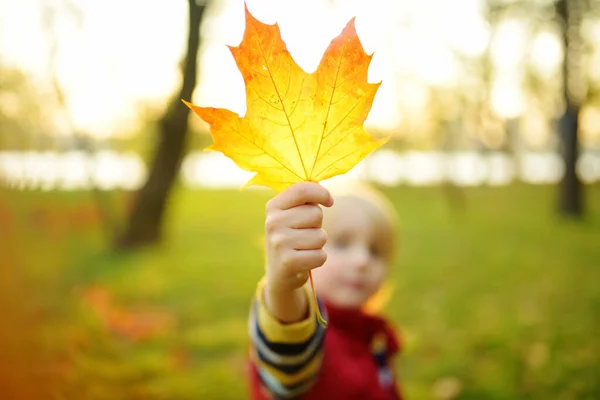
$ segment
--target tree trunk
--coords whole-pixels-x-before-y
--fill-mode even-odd
[[[566,216],[578,218],[583,214],[582,194],[583,188],[576,171],[579,144],[578,137],[578,122],[579,106],[583,99],[583,86],[581,70],[581,55],[582,47],[579,31],[581,24],[583,6],[579,0],[560,0],[557,4],[557,10],[562,20],[564,49],[563,74],[563,90],[565,102],[565,111],[559,123],[562,156],[564,161],[564,174],[559,186],[559,212]]]
[[[574,217],[579,217],[583,214],[582,197],[582,186],[576,171],[576,167],[578,156],[578,109],[574,107],[569,106],[562,117],[559,126],[562,148],[562,154],[565,168],[563,177],[560,184],[559,211],[564,215]]]
[[[197,79],[197,59],[200,42],[200,35],[199,28],[205,8],[205,4],[196,4],[196,0],[188,0],[189,6],[189,31],[187,49],[183,71],[183,79],[181,89],[178,96],[174,99],[159,123],[159,141],[150,167],[147,181],[137,194],[123,235],[117,241],[117,248],[130,248],[148,245],[158,242],[161,238],[164,216],[169,194],[178,172],[185,150],[189,110],[187,106],[181,102],[181,98],[191,100]]]

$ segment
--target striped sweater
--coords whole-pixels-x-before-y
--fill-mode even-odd
[[[302,321],[291,324],[283,324],[270,315],[264,304],[263,294],[264,280],[259,283],[250,314],[249,329],[251,341],[249,373],[252,399],[396,399],[400,398],[392,368],[393,358],[399,349],[397,337],[385,319],[357,310],[339,309],[329,304],[319,303],[329,323],[326,329],[317,322],[316,311],[307,289],[309,316]]]

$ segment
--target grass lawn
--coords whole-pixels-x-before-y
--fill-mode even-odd
[[[107,252],[107,236],[90,193],[36,193],[0,191],[0,231],[3,277],[0,287],[0,310],[7,310],[0,339],[7,350],[28,339],[36,344],[26,348],[41,357],[52,373],[46,389],[59,395],[47,398],[75,400],[144,399],[246,399],[245,379],[246,323],[249,302],[262,271],[262,237],[264,204],[271,194],[262,190],[233,191],[195,191],[176,190],[169,208],[166,239],[160,247],[127,254]],[[518,185],[504,188],[471,188],[455,193],[442,188],[399,188],[387,190],[401,217],[400,255],[391,275],[395,293],[385,311],[400,328],[404,339],[404,350],[397,367],[408,399],[600,399],[600,185],[586,188],[587,216],[583,222],[562,221],[554,212],[555,188]],[[12,373],[23,377],[32,376],[31,367],[13,364]],[[106,197],[111,208],[119,211],[122,197],[112,193]]]

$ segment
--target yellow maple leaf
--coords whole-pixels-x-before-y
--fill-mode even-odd
[[[353,18],[338,36],[334,38],[325,52],[316,71],[311,74],[306,73],[294,61],[281,38],[279,27],[262,23],[253,17],[246,7],[246,26],[241,45],[230,49],[245,82],[247,111],[244,118],[227,109],[195,106],[184,100],[185,104],[209,124],[214,143],[205,149],[219,151],[230,157],[240,168],[257,173],[246,185],[263,185],[281,191],[293,184],[305,181],[318,182],[347,172],[366,156],[386,142],[388,138],[378,139],[366,133],[363,126],[380,83],[372,84],[367,81],[368,69],[372,56],[365,53],[356,32]]]

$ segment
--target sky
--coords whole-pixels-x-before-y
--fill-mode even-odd
[[[490,28],[482,16],[482,0],[422,0],[418,1],[362,0],[247,0],[249,10],[260,20],[267,23],[279,22],[283,38],[296,62],[309,73],[313,71],[330,40],[338,34],[351,17],[356,16],[357,31],[366,51],[375,54],[368,74],[371,82],[382,81],[366,126],[391,130],[405,118],[422,110],[427,101],[426,85],[451,88],[458,84],[461,72],[456,56],[477,57],[485,51],[489,41],[492,45],[492,58],[500,71],[495,78],[492,95],[492,104],[498,116],[509,117],[523,112],[525,104],[521,89],[520,63],[526,58],[543,74],[554,74],[559,66],[563,51],[554,32],[543,32],[534,38],[532,48],[526,48],[527,26],[516,20],[508,20],[499,27],[500,34],[491,37]],[[30,73],[41,88],[47,87],[54,68],[66,96],[67,106],[77,128],[97,137],[109,137],[135,128],[139,105],[145,101],[161,107],[179,83],[178,64],[183,56],[187,33],[187,0],[69,0],[77,6],[75,12],[69,11],[68,0],[0,0],[0,56],[3,63],[16,66]],[[202,27],[203,41],[199,66],[199,83],[193,100],[195,104],[228,108],[240,114],[245,112],[243,81],[226,46],[239,44],[244,30],[243,0],[213,0]],[[54,43],[57,50],[53,59],[51,50]]]

